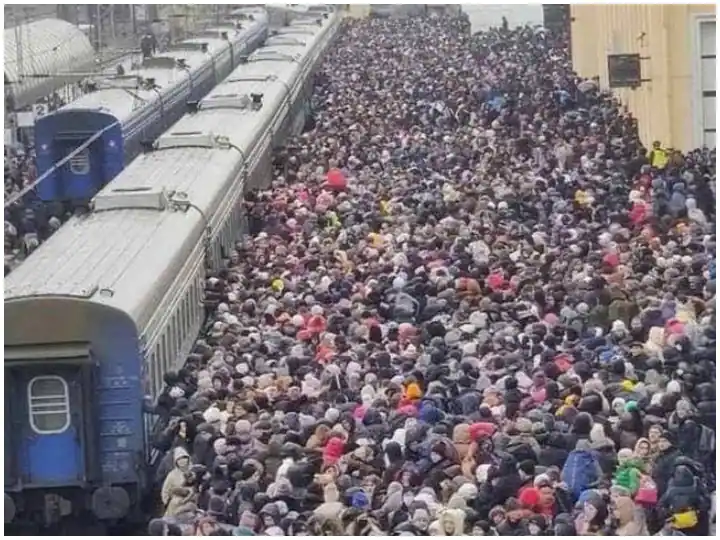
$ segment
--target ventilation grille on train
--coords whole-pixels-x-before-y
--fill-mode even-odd
[[[145,186],[137,186],[133,187],[122,187],[104,190],[97,195],[93,201],[93,207],[94,211],[103,211],[129,209],[137,209],[164,210],[168,205],[168,201],[169,197],[165,189]]]
[[[156,150],[161,150],[173,148],[185,148],[189,147],[202,148],[216,148],[215,134],[211,133],[196,131],[178,132],[171,132],[160,137],[155,144]]]
[[[302,55],[298,53],[292,55],[276,51],[266,50],[258,50],[248,58],[248,62],[273,61],[298,62],[302,57]]]
[[[305,46],[307,42],[294,37],[283,35],[279,35],[267,39],[265,44],[266,46],[279,45],[284,45]]]
[[[201,109],[206,110],[226,108],[239,109],[243,110],[250,109],[252,105],[252,101],[251,97],[245,94],[231,93],[226,94],[217,94],[205,99],[201,103]]]

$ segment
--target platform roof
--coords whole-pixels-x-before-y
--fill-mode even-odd
[[[4,70],[6,94],[9,87],[16,109],[30,105],[77,78],[70,74],[90,69],[94,66],[95,51],[87,36],[76,26],[59,19],[43,19],[26,24],[5,29],[4,44]]]

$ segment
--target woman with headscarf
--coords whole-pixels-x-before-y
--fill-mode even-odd
[[[636,506],[631,497],[625,496],[619,496],[614,498],[613,503],[613,516],[617,521],[617,525],[614,532],[618,536],[648,536],[646,521],[641,509]]]

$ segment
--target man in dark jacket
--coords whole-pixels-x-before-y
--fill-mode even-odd
[[[665,493],[666,490],[672,476],[676,459],[681,456],[680,452],[675,446],[673,442],[673,436],[668,432],[664,432],[660,440],[659,444],[661,452],[657,459],[653,468],[652,477],[657,486],[658,493]]]

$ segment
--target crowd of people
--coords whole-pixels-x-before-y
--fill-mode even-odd
[[[37,248],[40,244],[56,231],[69,216],[62,204],[47,204],[40,200],[34,190],[30,190],[22,197],[4,209],[4,241],[5,275]],[[37,177],[34,147],[18,145],[14,147],[6,147],[4,159],[5,171],[4,184],[6,201],[16,198],[18,194],[34,183]]]
[[[480,535],[708,535],[711,527],[715,471],[715,151],[701,149],[654,164],[638,137],[636,120],[607,92],[573,74],[563,38],[534,28],[494,29],[472,36],[461,19],[435,18],[347,20],[316,80],[314,129],[290,140],[279,154],[271,188],[247,194],[249,235],[238,242],[227,267],[206,280],[208,326],[181,371],[168,373],[155,411],[164,423],[153,444],[164,456],[157,467],[160,513],[149,524],[150,535]]]

